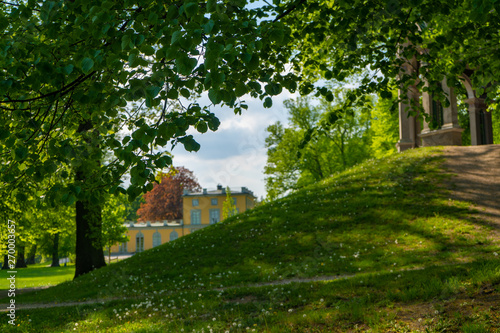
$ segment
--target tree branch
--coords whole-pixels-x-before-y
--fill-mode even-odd
[[[97,72],[95,71],[92,72],[85,76],[84,75],[80,75],[79,77],[69,84],[58,90],[36,97],[28,99],[20,100],[13,100],[9,99],[8,101],[0,101],[0,104],[13,103],[19,102],[21,103],[34,101],[42,99],[59,94],[63,96],[69,92],[73,87],[78,85],[86,80],[94,74]]]
[[[295,10],[301,5],[305,3],[306,3],[307,0],[297,0],[296,2],[291,5],[282,13],[276,17],[273,21],[273,22],[277,22],[278,21],[282,18],[286,16]]]

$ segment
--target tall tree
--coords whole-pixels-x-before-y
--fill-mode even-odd
[[[229,187],[226,187],[226,198],[224,202],[223,201],[223,206],[222,219],[224,220],[230,217],[235,216],[238,212],[237,208],[235,204],[234,200],[231,195],[231,191]]]
[[[117,243],[120,243],[128,241],[127,228],[124,224],[127,213],[127,207],[124,203],[124,196],[113,196],[108,199],[103,209],[103,223],[102,234],[103,244],[107,248],[108,256],[108,262],[111,262],[111,247]]]
[[[266,143],[268,159],[264,171],[266,175],[266,188],[269,199],[274,199],[288,192],[325,178],[336,172],[358,163],[370,156],[370,146],[371,134],[370,130],[372,102],[368,97],[365,102],[355,106],[344,108],[344,104],[329,102],[324,99],[316,100],[298,98],[300,99],[286,101],[285,106],[290,114],[289,121],[286,128],[279,122],[267,128],[269,135],[266,139]],[[341,101],[340,92],[337,93]]]
[[[173,167],[166,173],[160,172],[157,177],[160,183],[155,184],[152,190],[144,194],[144,201],[137,212],[140,221],[153,220],[151,221],[183,219],[182,204],[182,196],[184,190],[195,191],[200,191],[201,187],[193,173],[189,170],[183,167]]]
[[[127,193],[132,200],[139,195],[152,189],[156,171],[171,164],[169,152],[155,147],[182,144],[189,151],[198,151],[199,145],[187,131],[192,126],[202,133],[217,129],[219,121],[206,105],[190,104],[179,110],[171,107],[176,101],[207,91],[211,104],[225,104],[240,112],[247,106],[238,99],[246,93],[262,98],[266,107],[273,105],[270,96],[279,94],[284,87],[294,91],[296,85],[293,73],[283,74],[290,50],[285,45],[289,37],[288,29],[278,22],[272,22],[263,9],[246,9],[244,1],[231,1],[227,3],[186,1],[153,2],[144,0],[134,1],[49,1],[39,2],[15,0],[0,3],[0,109],[0,156],[10,156],[11,163],[2,163],[0,173],[4,185],[13,189],[20,183],[38,182],[55,174],[65,181],[51,183],[41,195],[54,204],[76,205],[76,277],[103,265],[101,230],[102,224],[102,201],[107,192]],[[150,122],[134,114],[124,115],[119,111],[135,100],[144,108],[156,111]],[[129,170],[131,175],[129,188],[122,187],[121,176]],[[103,153],[110,151],[114,158],[103,164]],[[121,138],[119,128],[127,128],[131,134]]]

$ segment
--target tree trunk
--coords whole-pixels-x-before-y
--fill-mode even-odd
[[[76,201],[76,250],[75,273],[75,278],[79,276],[101,267],[106,266],[101,237],[102,223],[101,208],[100,203],[92,202],[85,200],[87,201]]]
[[[52,251],[52,262],[51,267],[60,267],[59,260],[59,253],[58,255],[59,247],[59,232],[58,232],[54,235],[54,239]]]
[[[8,254],[4,255],[4,259],[3,264],[1,269],[4,270],[5,270],[9,269],[8,262],[8,255],[6,255]]]
[[[36,244],[32,246],[28,255],[27,262],[26,260],[27,265],[34,265],[36,262],[35,258],[36,254],[37,246]]]
[[[24,251],[25,253],[25,246],[23,245],[18,247],[19,249],[17,256],[16,265],[15,267],[18,268],[27,268],[27,266],[25,260]]]
[[[90,272],[95,269],[106,266],[103,248],[102,237],[102,221],[100,197],[97,190],[89,190],[88,195],[83,199],[76,200],[76,247],[75,274],[74,278]],[[85,184],[93,180],[93,176],[92,172],[98,169],[100,164],[100,160],[94,156],[85,156],[81,167],[77,167],[75,179],[77,183]],[[93,127],[92,121],[88,120],[81,123],[77,131],[85,137],[85,133],[89,134],[85,140],[89,146],[98,147],[98,140],[93,142],[90,132],[92,131]]]

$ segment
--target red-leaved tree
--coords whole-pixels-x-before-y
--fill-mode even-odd
[[[201,187],[193,173],[193,172],[183,167],[173,167],[166,173],[160,172],[157,177],[160,181],[160,183],[155,184],[152,190],[144,194],[144,200],[137,212],[139,221],[153,221],[183,219],[182,206],[182,196],[184,188],[191,191],[200,191]]]

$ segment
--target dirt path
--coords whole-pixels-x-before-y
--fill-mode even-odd
[[[466,201],[473,203],[478,212],[474,215],[482,220],[485,220],[494,227],[494,237],[500,238],[500,145],[485,145],[481,146],[455,147],[446,147],[444,151],[446,161],[444,167],[454,175],[451,180],[450,188],[451,192],[451,198],[455,200]]]
[[[444,166],[446,171],[454,174],[449,185],[451,192],[451,199],[472,202],[477,210],[476,217],[486,221],[495,228],[494,236],[500,238],[500,145],[487,145],[485,146],[457,147],[445,147],[444,154],[446,160]],[[352,277],[356,275],[347,275],[343,276],[324,276],[308,278],[298,278],[247,285],[224,288],[218,290],[245,287],[256,287],[289,284],[295,282],[328,281]],[[45,303],[19,305],[16,309],[28,309],[70,306],[103,303],[120,299],[131,299],[129,298],[114,298],[102,300],[90,300],[79,302]],[[28,292],[38,290],[43,288],[25,288],[17,291]],[[6,312],[5,306],[0,306],[0,312]],[[1,294],[8,291],[0,291],[0,298],[8,296]]]

